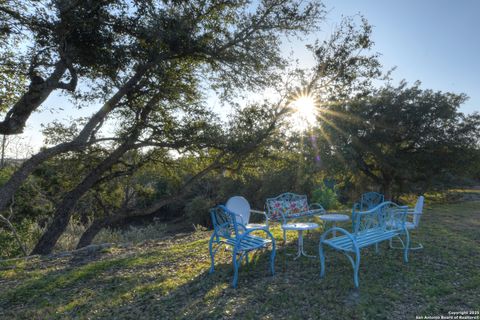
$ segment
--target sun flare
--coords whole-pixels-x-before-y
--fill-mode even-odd
[[[317,115],[317,104],[315,100],[312,96],[308,95],[301,95],[295,99],[292,103],[296,125],[297,128],[301,129],[305,129],[315,123]]]

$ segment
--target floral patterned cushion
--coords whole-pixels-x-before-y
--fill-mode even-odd
[[[291,201],[288,203],[289,207],[289,209],[286,214],[288,218],[292,218],[302,216],[302,214],[300,214],[309,210],[307,200],[305,199],[301,199],[296,201]]]
[[[290,219],[305,216],[304,212],[309,211],[308,203],[306,198],[295,200],[290,201],[286,200],[270,200],[269,202],[270,220],[275,221],[282,220],[284,216],[286,219]]]
[[[285,213],[285,210],[283,206],[283,202],[281,201],[272,201],[270,205],[271,206],[270,211],[271,209],[270,219],[275,221],[277,220],[281,220],[282,218],[282,214]]]

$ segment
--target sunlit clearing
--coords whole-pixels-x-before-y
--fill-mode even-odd
[[[303,130],[314,124],[316,120],[317,114],[317,105],[315,100],[312,96],[306,95],[301,95],[292,102],[294,122],[294,127],[297,129]]]

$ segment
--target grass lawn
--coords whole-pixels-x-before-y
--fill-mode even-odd
[[[412,232],[412,240],[423,243],[425,250],[411,252],[409,264],[403,263],[401,250],[389,250],[384,242],[378,255],[372,247],[362,251],[359,276],[360,290],[354,290],[352,266],[341,253],[327,249],[327,273],[324,279],[319,278],[319,260],[304,257],[294,262],[285,252],[296,252],[296,233],[290,232],[287,246],[282,246],[281,234],[277,228],[275,234],[279,248],[275,265],[277,274],[273,277],[268,273],[268,252],[256,254],[251,264],[240,269],[238,289],[231,289],[232,271],[229,252],[220,252],[215,274],[209,275],[208,239],[211,232],[197,232],[161,241],[147,242],[138,246],[112,247],[91,255],[80,254],[52,259],[35,258],[13,262],[0,262],[0,317],[6,319],[104,318],[125,319],[331,319],[413,319],[417,316],[448,315],[449,311],[480,311],[480,200],[426,207],[419,231]],[[305,239],[306,252],[317,254],[320,231],[308,233]]]

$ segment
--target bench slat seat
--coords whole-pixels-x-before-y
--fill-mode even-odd
[[[233,247],[236,243],[238,250],[239,251],[249,251],[268,246],[272,241],[269,239],[267,239],[252,235],[247,235],[237,244],[237,240],[238,239],[232,238],[224,240],[225,243]]]
[[[355,236],[356,243],[359,249],[365,247],[387,240],[396,236],[401,233],[397,230],[393,230],[387,231],[380,229],[372,229]],[[354,252],[353,242],[351,240],[347,235],[336,237],[324,241],[324,243],[329,245],[339,250]]]

